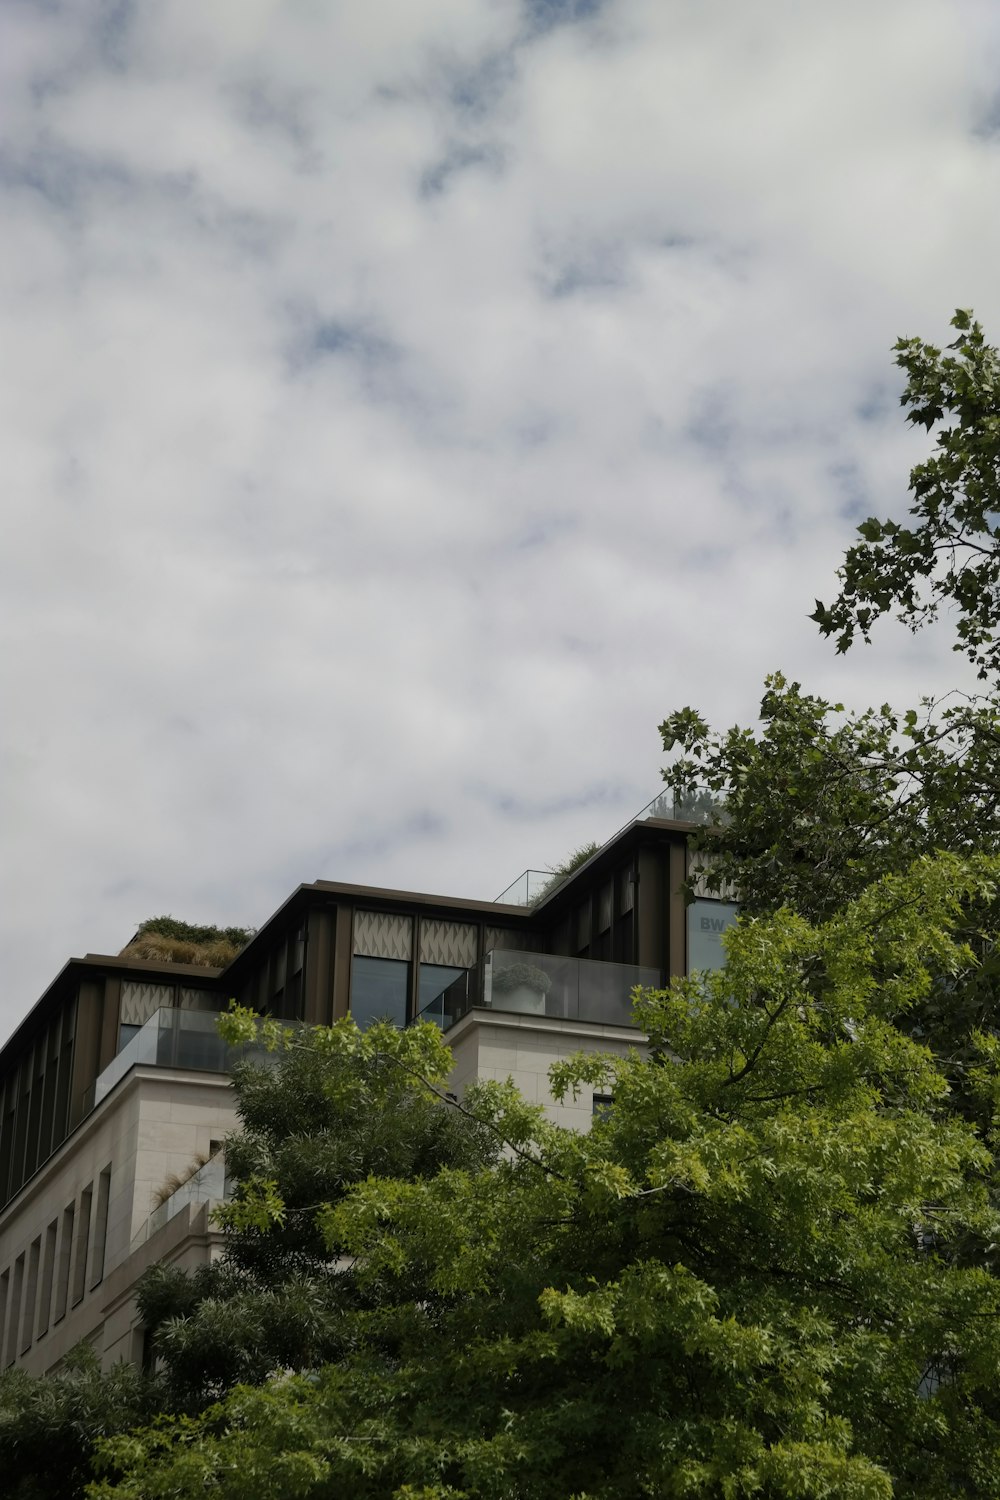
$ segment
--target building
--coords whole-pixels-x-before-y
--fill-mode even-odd
[[[557,1105],[547,1091],[548,1066],[571,1050],[623,1051],[643,1041],[632,1023],[630,997],[635,985],[659,986],[668,976],[719,964],[721,933],[736,915],[732,903],[700,898],[686,906],[680,887],[688,876],[687,823],[660,797],[566,879],[528,870],[493,903],[324,881],[300,886],[225,969],[92,955],[69,961],[0,1051],[0,1361],[40,1373],[54,1369],[80,1339],[91,1341],[106,1363],[140,1356],[142,1335],[134,1305],[134,1283],[150,1263],[165,1260],[192,1268],[219,1251],[210,1208],[225,1192],[222,1140],[236,1122],[227,1075],[234,1058],[215,1033],[215,1019],[231,999],[289,1021],[323,1025],[350,1012],[361,1026],[386,1015],[402,1026],[424,1017],[444,1027],[456,1061],[451,1086],[459,1091],[475,1078],[512,1076],[527,1098],[540,1101],[563,1123],[585,1129],[597,1104],[589,1097]]]

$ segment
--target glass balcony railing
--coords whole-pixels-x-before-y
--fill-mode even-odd
[[[91,1087],[86,1102],[88,1110],[98,1104],[133,1067],[142,1065],[228,1073],[236,1062],[247,1057],[262,1061],[270,1055],[252,1043],[231,1048],[220,1036],[217,1029],[218,1013],[166,1007],[159,1009],[125,1045]]]
[[[446,1032],[473,1008],[632,1027],[633,992],[636,986],[655,988],[663,983],[660,969],[509,950],[494,950],[486,957],[481,992],[477,971],[469,969],[438,995],[419,1015],[420,1020],[432,1020]]]
[[[708,791],[694,790],[681,798],[669,790],[664,790],[618,830],[612,837],[616,837],[633,823],[655,819],[686,823],[705,824],[723,821],[725,814],[721,805]],[[570,877],[550,870],[527,869],[495,899],[496,904],[506,904],[532,908],[548,897]]]
[[[218,1203],[230,1196],[230,1184],[227,1174],[224,1154],[220,1151],[182,1183],[161,1203],[151,1213],[147,1222],[147,1236],[153,1234],[167,1223],[187,1205],[206,1202]]]
[[[633,822],[661,819],[676,822],[700,824],[718,823],[724,819],[724,811],[718,800],[709,791],[693,789],[681,797],[670,790],[664,790],[624,825],[623,829]]]
[[[529,907],[536,905],[568,877],[558,875],[551,871],[527,869],[508,887],[495,898],[496,904],[505,904]]]

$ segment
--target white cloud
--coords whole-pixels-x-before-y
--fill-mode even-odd
[[[779,665],[852,702],[911,697],[958,672],[943,635],[912,640],[887,626],[876,650],[836,660],[805,620],[863,512],[899,508],[920,441],[901,426],[889,347],[900,332],[942,337],[954,305],[973,305],[997,335],[998,27],[992,6],[925,0],[840,5],[622,0],[600,6],[393,0],[341,8],[242,0],[208,6],[15,3],[2,19],[0,417],[5,465],[3,592],[4,982],[0,1030],[13,1024],[70,952],[118,947],[144,915],[260,922],[299,880],[324,876],[491,896],[518,872],[616,827],[657,788],[657,722],[687,701],[725,723],[752,715],[764,671]]]

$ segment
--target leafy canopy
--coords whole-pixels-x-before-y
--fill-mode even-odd
[[[358,1300],[342,1309],[342,1351],[336,1360],[232,1390],[208,1410],[101,1444],[108,1477],[92,1489],[95,1500],[197,1495],[295,1497],[635,1500],[648,1496],[872,1499],[1000,1494],[1000,1285],[985,1264],[1000,1229],[990,1190],[994,1160],[980,1133],[950,1108],[948,1083],[932,1052],[900,1027],[934,990],[976,970],[976,956],[962,936],[968,910],[993,899],[1000,866],[995,858],[939,856],[876,882],[826,921],[812,923],[786,910],[739,925],[729,937],[726,971],[682,980],[639,1002],[651,1056],[572,1058],[551,1070],[557,1094],[599,1084],[616,1102],[587,1136],[558,1128],[504,1084],[485,1083],[466,1099],[471,1115],[512,1142],[502,1159],[402,1179],[372,1174],[313,1211],[316,1228],[356,1284]],[[997,1096],[996,1058],[983,1038],[976,1085],[989,1101]],[[279,1191],[256,1207],[280,1236],[288,1213]]]
[[[892,612],[915,630],[937,617],[942,604],[956,610],[957,650],[966,653],[984,679],[1000,667],[1000,357],[969,310],[959,310],[951,321],[959,336],[943,350],[918,338],[900,339],[895,346],[896,362],[908,377],[901,399],[909,422],[936,433],[935,453],[910,472],[911,505],[909,522],[868,518],[858,528],[861,539],[848,550],[840,575],[841,591],[829,607],[818,601],[813,616],[824,635],[835,637],[838,651],[846,651],[858,635],[867,641],[875,619]]]
[[[407,1180],[432,1176],[444,1169],[480,1168],[494,1160],[500,1147],[494,1131],[450,1105],[443,1089],[453,1061],[436,1026],[403,1030],[381,1021],[363,1033],[348,1019],[327,1028],[290,1028],[236,1007],[221,1025],[233,1044],[258,1036],[273,1050],[273,1066],[241,1062],[232,1077],[241,1127],[226,1142],[227,1171],[234,1180],[234,1197],[217,1212],[226,1237],[223,1258],[191,1278],[172,1268],[155,1268],[139,1285],[139,1304],[173,1409],[191,1410],[243,1381],[261,1382],[276,1369],[292,1370],[341,1357],[344,1349],[344,1317],[365,1302],[355,1276],[324,1238],[316,1218],[318,1204],[336,1203],[354,1184],[375,1175]]]
[[[757,914],[787,905],[809,917],[827,917],[881,876],[904,868],[917,856],[935,851],[1000,851],[1000,700],[995,695],[969,698],[959,694],[900,713],[887,704],[857,713],[810,693],[777,672],[766,679],[758,727],[714,731],[696,710],[686,708],[669,715],[659,727],[664,748],[672,757],[662,775],[679,799],[706,792],[717,811],[691,838],[693,848],[708,858],[706,884],[717,891],[735,886],[744,912]]]
[[[155,1371],[146,1375],[126,1364],[102,1374],[93,1351],[82,1345],[53,1377],[33,1378],[19,1368],[0,1373],[0,1490],[14,1500],[71,1500],[83,1494],[95,1441],[152,1420],[157,1414],[194,1415],[242,1381],[262,1385],[277,1371],[311,1369],[344,1356],[353,1316],[372,1305],[372,1298],[327,1243],[315,1216],[320,1204],[334,1205],[353,1184],[378,1174],[404,1181],[450,1169],[481,1169],[495,1159],[500,1149],[496,1131],[457,1110],[442,1096],[452,1059],[434,1026],[402,1032],[381,1024],[362,1034],[347,1020],[332,1028],[295,1030],[238,1011],[224,1023],[234,1043],[257,1034],[273,1049],[273,1066],[240,1064],[232,1078],[241,1128],[227,1140],[227,1170],[237,1178],[234,1200],[222,1213],[225,1249],[222,1258],[190,1275],[171,1265],[155,1266],[141,1281],[137,1295]]]

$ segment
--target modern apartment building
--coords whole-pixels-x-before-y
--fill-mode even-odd
[[[452,1086],[458,1092],[475,1078],[512,1076],[523,1092],[568,1125],[586,1129],[596,1105],[589,1097],[558,1106],[548,1093],[548,1066],[572,1050],[622,1052],[644,1041],[631,1020],[633,987],[658,985],[671,975],[720,963],[720,935],[735,917],[733,904],[707,898],[684,904],[690,825],[661,797],[566,879],[528,870],[493,903],[318,880],[299,887],[225,969],[94,955],[69,961],[0,1051],[0,1360],[38,1373],[56,1368],[72,1345],[87,1338],[107,1362],[139,1356],[142,1335],[134,1305],[134,1285],[146,1266],[161,1259],[192,1267],[219,1252],[210,1209],[225,1193],[222,1140],[236,1122],[228,1076],[234,1057],[216,1035],[215,1020],[231,999],[291,1022],[325,1024],[350,1013],[361,1027],[385,1015],[401,1026],[429,1018],[444,1028],[455,1059]]]

